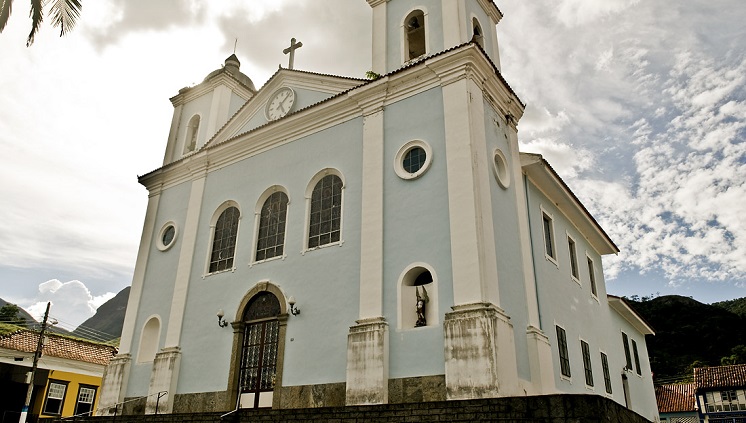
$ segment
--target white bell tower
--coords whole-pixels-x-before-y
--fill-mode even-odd
[[[500,66],[496,26],[503,15],[492,0],[366,0],[373,10],[373,22],[372,71],[379,74],[389,73],[419,59],[471,41],[478,43],[499,70]]]

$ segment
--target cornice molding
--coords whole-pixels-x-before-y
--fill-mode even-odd
[[[374,8],[382,4],[389,2],[389,0],[367,0],[367,1],[371,8]]]
[[[223,85],[228,87],[237,95],[245,100],[249,100],[255,93],[236,80],[227,72],[222,72],[203,82],[193,87],[182,88],[179,93],[170,99],[174,107],[190,102],[210,92],[215,90],[218,86]]]

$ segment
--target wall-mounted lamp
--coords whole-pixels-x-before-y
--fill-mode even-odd
[[[218,323],[219,327],[226,327],[228,324],[228,322],[222,318],[225,316],[223,309],[219,309],[217,313]]]
[[[294,297],[292,296],[290,296],[288,300],[288,304],[290,305],[290,313],[293,315],[298,315],[301,313],[300,312],[299,308],[295,307],[296,302]]]

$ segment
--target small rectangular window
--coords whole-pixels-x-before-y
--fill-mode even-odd
[[[558,344],[558,348],[560,364],[561,372],[562,376],[571,377],[570,364],[568,350],[567,346],[566,333],[564,329],[556,325],[556,329]]]
[[[602,352],[601,355],[601,359],[603,371],[604,379],[605,389],[608,394],[612,394],[612,390],[611,379],[609,369],[608,359],[606,354]]]
[[[594,386],[592,368],[591,358],[589,346],[587,342],[581,340],[581,347],[583,359],[584,367],[585,378],[585,382],[587,386]]]
[[[589,257],[587,257],[587,262],[588,266],[589,276],[591,291],[592,294],[597,297],[598,296],[597,292],[597,288],[595,276],[595,272],[593,260]]]
[[[626,366],[625,369],[633,370],[632,369],[632,360],[630,350],[628,337],[626,333],[622,332],[623,344],[626,362]]]
[[[79,389],[76,405],[75,411],[75,415],[89,414],[92,415],[94,400],[95,400],[96,388],[92,386],[81,386]]]
[[[578,265],[577,260],[576,248],[576,244],[574,240],[568,236],[568,244],[570,260],[571,274],[574,279],[579,279]]]
[[[47,395],[44,406],[43,414],[54,415],[60,415],[61,413],[67,386],[67,383],[56,382],[50,381],[47,391]]]
[[[542,213],[543,225],[544,238],[545,246],[545,252],[546,256],[556,261],[553,235],[553,225],[552,218],[545,213]]]
[[[634,357],[635,367],[637,375],[641,375],[640,359],[639,358],[637,346],[635,340],[631,340],[632,344],[632,350]]]

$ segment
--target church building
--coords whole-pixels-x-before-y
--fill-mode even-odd
[[[150,193],[119,351],[106,370],[100,401],[106,412],[140,414],[221,411],[255,407],[302,408],[564,394],[597,395],[616,402],[652,421],[658,416],[645,338],[654,332],[621,298],[607,295],[601,258],[620,250],[544,158],[519,150],[517,127],[526,106],[502,76],[496,28],[503,15],[492,0],[367,0],[372,14],[372,71],[368,80],[293,69],[292,56],[299,43],[291,41],[289,68],[280,68],[259,90],[241,70],[235,54],[197,85],[182,89],[171,99],[174,109],[163,165],[138,179]]]

